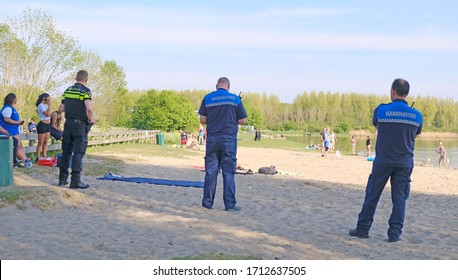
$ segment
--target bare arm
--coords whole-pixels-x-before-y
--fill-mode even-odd
[[[59,109],[58,109],[60,113],[66,112],[65,111],[65,107],[64,103],[62,103],[59,105]]]
[[[247,118],[242,118],[244,119],[239,119],[238,122],[238,124],[243,125],[247,122]]]
[[[9,134],[8,131],[7,131],[2,127],[0,125],[0,134],[8,135]]]
[[[55,130],[61,131],[59,130],[61,130],[58,126],[57,128],[56,122],[57,124],[57,112],[53,112],[51,115],[51,127]]]
[[[93,101],[89,100],[90,99],[84,101],[86,107],[86,111],[88,119],[92,124],[95,124],[96,122],[95,113],[93,109],[92,102]]]
[[[46,111],[43,111],[43,114],[48,117],[51,115],[51,101],[49,100],[46,101],[47,109]]]
[[[22,125],[24,122],[24,120],[15,121],[10,118],[6,117],[4,117],[4,121],[10,124],[18,125]]]

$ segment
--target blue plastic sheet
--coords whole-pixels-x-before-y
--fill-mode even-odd
[[[125,177],[118,175],[110,173],[109,173],[101,177],[96,179],[100,180],[123,181],[129,182],[144,183],[160,185],[190,187],[204,188],[204,183],[199,181],[175,180],[159,179],[152,178],[138,177]]]

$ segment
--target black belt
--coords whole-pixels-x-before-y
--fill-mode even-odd
[[[68,118],[67,117],[66,121],[78,123],[78,124],[83,123],[87,123],[87,121],[83,121],[78,119]]]

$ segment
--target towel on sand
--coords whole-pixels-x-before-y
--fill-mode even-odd
[[[196,181],[176,180],[159,179],[140,177],[125,177],[110,173],[109,173],[101,177],[96,179],[101,180],[124,181],[128,182],[145,183],[160,185],[176,186],[189,187],[194,187],[201,188],[205,187],[203,182]]]

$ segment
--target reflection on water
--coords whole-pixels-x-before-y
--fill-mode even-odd
[[[433,166],[438,166],[438,162],[439,156],[437,152],[439,139],[423,138],[421,136],[416,140],[415,155],[415,161],[418,161],[431,164]],[[447,154],[447,158],[451,167],[458,168],[458,138],[446,138],[441,140],[444,144]],[[313,144],[320,144],[320,138],[318,134],[311,136],[288,136],[289,140],[301,142],[307,147]],[[336,149],[347,154],[351,152],[351,137],[343,137],[339,136],[337,140],[336,145]],[[356,137],[356,152],[367,150],[365,146],[366,137]],[[371,135],[373,146],[372,150],[375,151],[375,145],[376,139],[375,135]]]

